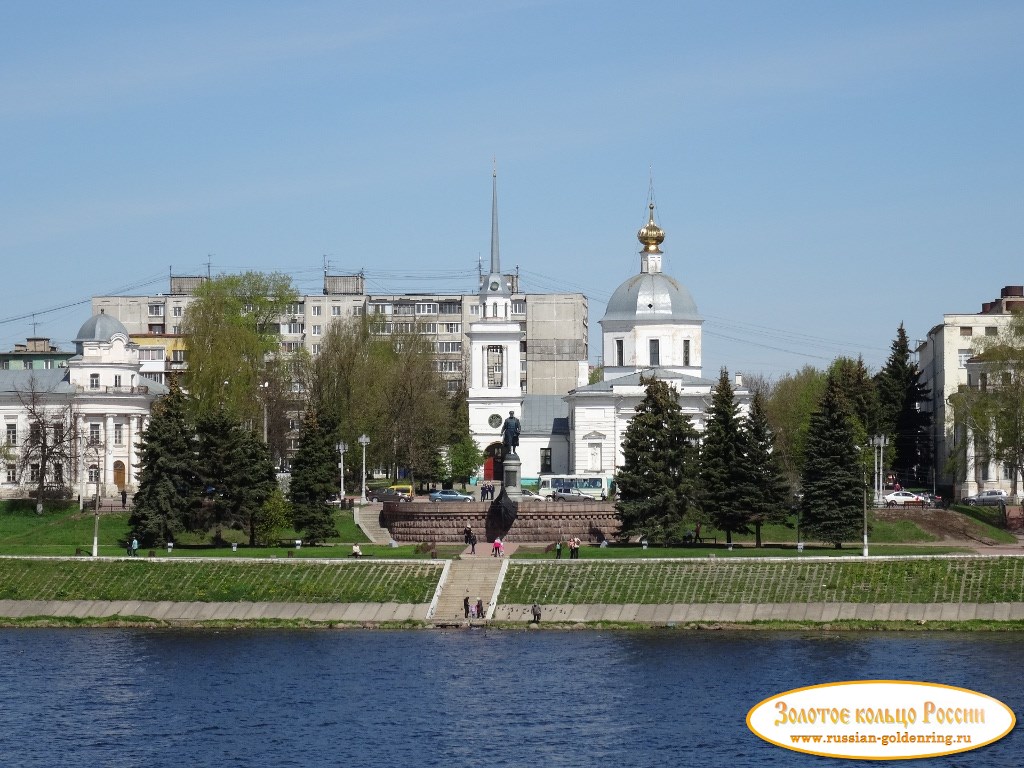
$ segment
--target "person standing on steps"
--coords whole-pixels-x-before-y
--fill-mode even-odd
[[[535,623],[539,623],[541,619],[541,608],[537,603],[533,603],[531,611],[534,624]]]

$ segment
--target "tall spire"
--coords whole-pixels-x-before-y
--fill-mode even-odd
[[[496,158],[492,170],[492,225],[491,248],[491,256],[490,273],[501,275],[499,248],[498,219],[497,193],[496,178]]]

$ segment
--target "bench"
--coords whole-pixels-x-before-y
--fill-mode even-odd
[[[709,543],[717,544],[717,537],[703,536],[699,536],[687,534],[683,538],[683,542],[684,546],[689,545],[701,545]]]

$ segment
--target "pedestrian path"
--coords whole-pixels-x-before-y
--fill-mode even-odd
[[[355,522],[373,544],[377,545],[386,546],[390,544],[392,540],[390,533],[387,529],[380,525],[380,515],[383,504],[375,502],[363,505],[357,505],[353,507],[353,517]]]
[[[466,611],[466,601],[473,606],[480,602],[484,609],[484,618],[492,618],[494,610],[498,587],[507,565],[507,559],[491,557],[489,553],[485,555],[480,550],[490,546],[477,544],[478,555],[470,555],[468,546],[460,559],[452,561],[433,612],[428,618],[436,624],[462,624],[467,622]]]

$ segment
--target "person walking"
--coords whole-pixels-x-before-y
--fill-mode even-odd
[[[471,550],[470,554],[475,556],[475,548],[478,540],[476,534],[471,532],[469,542]]]
[[[539,623],[541,619],[541,610],[540,606],[535,602],[532,606],[531,611],[534,624],[535,623]]]
[[[125,509],[127,505],[127,493],[126,489],[122,489],[120,494],[122,503],[122,509]]]
[[[563,545],[560,540],[555,543],[555,559],[561,559],[562,555],[562,551]]]
[[[131,543],[131,556],[136,557],[139,545],[137,538],[133,536]]]

